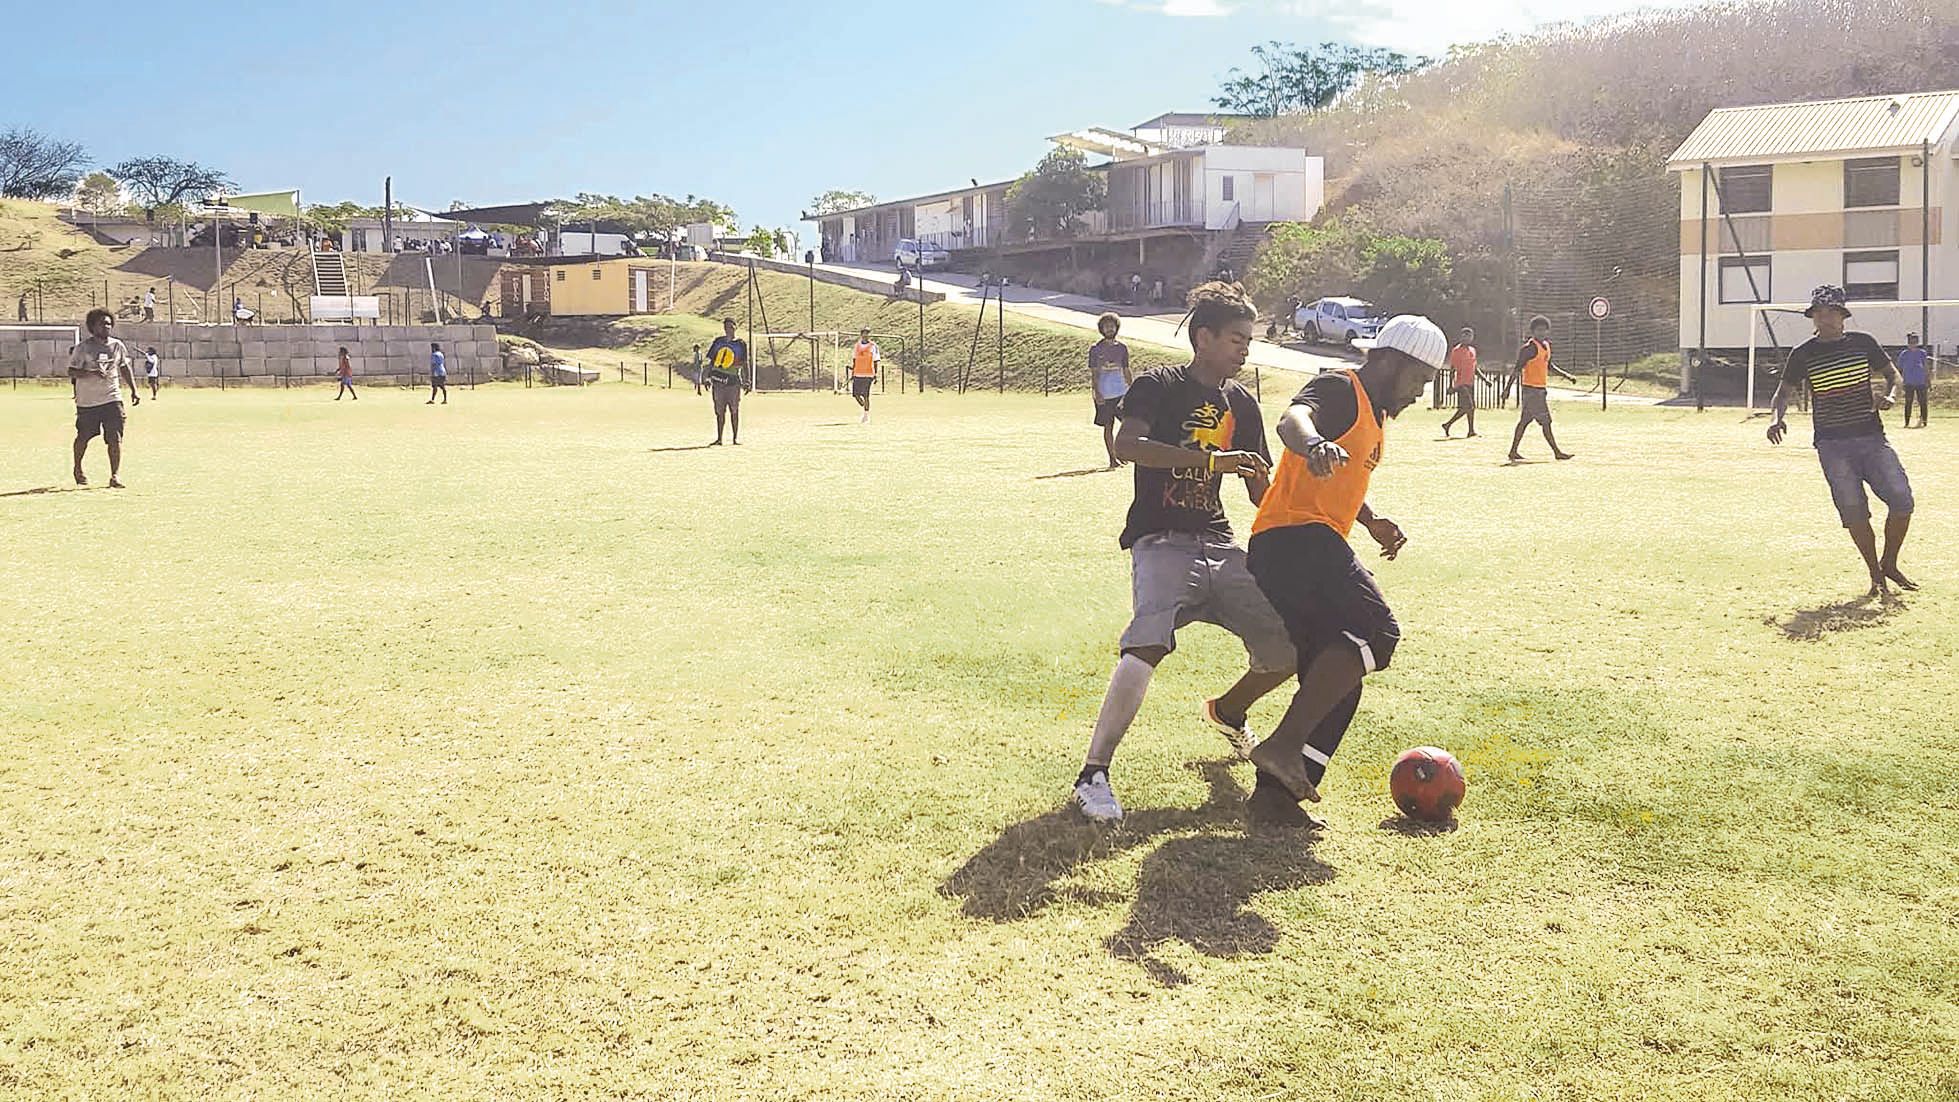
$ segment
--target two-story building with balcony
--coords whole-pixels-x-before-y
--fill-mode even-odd
[[[1948,350],[1959,338],[1959,307],[1867,308],[1857,313],[1857,303],[1959,299],[1959,203],[1959,90],[1715,109],[1669,158],[1668,169],[1680,176],[1680,344],[1684,360],[1698,346],[1732,354],[1749,346],[1752,307],[1758,303],[1801,304],[1817,284],[1841,284],[1852,303],[1854,324],[1888,346],[1901,345],[1908,330]],[[1755,343],[1765,350],[1790,347],[1811,335],[1803,317],[1773,311],[1755,325]]]
[[[914,239],[946,248],[956,269],[1005,271],[1042,265],[1156,273],[1172,280],[1196,278],[1226,263],[1241,272],[1272,222],[1311,220],[1324,202],[1323,161],[1300,148],[1224,145],[1226,116],[1167,114],[1125,131],[1091,128],[1053,136],[1051,142],[1084,152],[1107,185],[1104,208],[1085,213],[1074,236],[1021,238],[1007,232],[1006,195],[1013,181],[979,184],[810,217],[819,227],[824,256],[834,262],[889,264],[900,240]]]

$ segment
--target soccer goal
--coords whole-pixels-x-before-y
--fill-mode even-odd
[[[749,352],[750,385],[754,390],[816,390],[836,387],[838,361],[842,353],[842,332],[832,331],[758,333]]]
[[[1951,370],[1959,361],[1959,299],[1854,301],[1846,305],[1852,316],[1845,328],[1869,333],[1894,356],[1906,345],[1908,334],[1918,334],[1920,344],[1927,349],[1933,380],[1938,378],[1940,369]],[[1751,414],[1757,408],[1757,365],[1779,370],[1781,357],[1813,334],[1808,320],[1803,315],[1809,304],[1763,303],[1750,306],[1747,352],[1746,408]]]

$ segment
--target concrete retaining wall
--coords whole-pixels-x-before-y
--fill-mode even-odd
[[[356,379],[375,384],[407,383],[426,380],[431,342],[441,342],[451,382],[500,377],[503,369],[493,327],[477,325],[364,326],[318,325],[219,326],[156,323],[118,323],[115,332],[132,350],[138,381],[142,376],[141,350],[152,346],[158,349],[163,376],[173,385],[196,386],[245,383],[277,386],[285,381],[331,383],[337,368],[337,348],[347,346]],[[0,377],[65,377],[70,341],[55,333],[0,330]]]

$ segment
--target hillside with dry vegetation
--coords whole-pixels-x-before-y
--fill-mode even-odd
[[[1678,303],[1678,192],[1663,162],[1710,109],[1725,106],[1959,87],[1959,5],[1949,0],[1768,0],[1724,3],[1686,11],[1652,11],[1458,47],[1437,64],[1410,75],[1366,81],[1328,109],[1255,121],[1240,128],[1234,139],[1258,144],[1301,145],[1326,159],[1329,217],[1362,220],[1383,232],[1437,239],[1447,247],[1450,286],[1437,313],[1493,333],[1514,334],[1514,312],[1579,316],[1591,293],[1610,293],[1629,352],[1673,345]],[[1297,288],[1254,285],[1269,300]]]

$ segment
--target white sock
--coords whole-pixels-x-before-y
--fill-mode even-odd
[[[1119,743],[1137,715],[1144,700],[1155,667],[1133,655],[1124,654],[1114,670],[1095,725],[1087,757],[1088,766],[1108,767]]]

